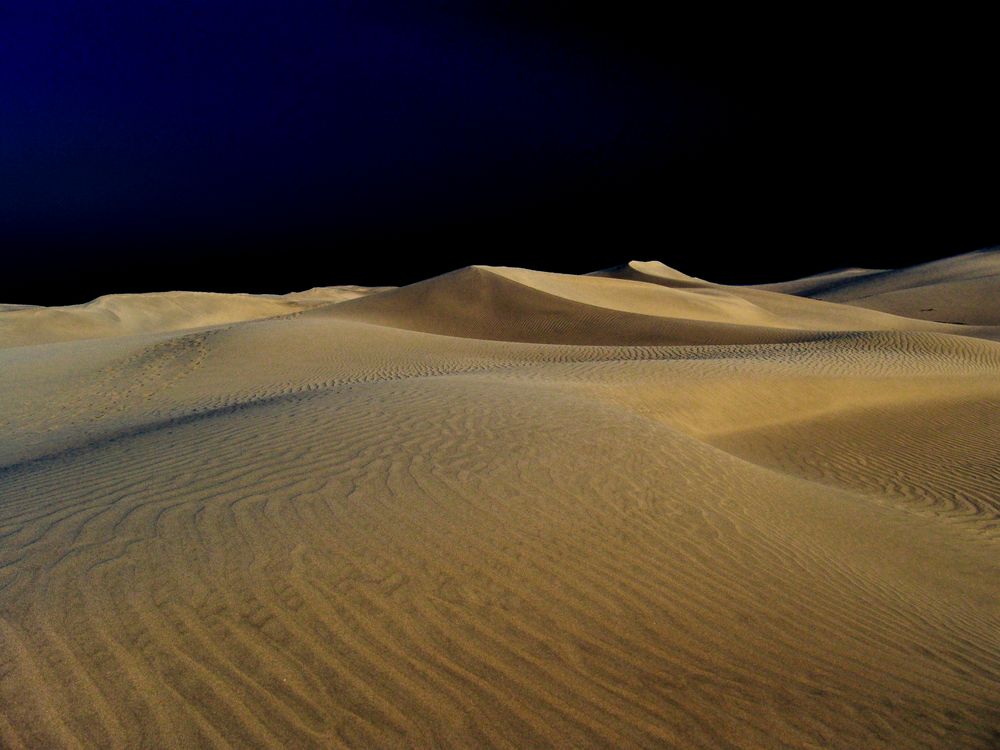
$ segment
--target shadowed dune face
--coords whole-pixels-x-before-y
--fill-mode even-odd
[[[165,330],[162,303],[140,296],[115,302],[122,333],[0,349],[0,747],[343,747],[994,748],[1000,738],[1000,343],[953,333],[966,329],[773,292],[712,285],[649,262],[586,277],[478,267],[347,302],[329,291],[233,301],[223,325],[200,320],[197,330]]]

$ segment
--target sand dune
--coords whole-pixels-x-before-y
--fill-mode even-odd
[[[655,283],[676,288],[710,288],[714,285],[710,282],[685,274],[658,261],[629,261],[631,262],[613,268],[592,272],[589,276],[603,277]]]
[[[371,297],[351,301],[322,311],[322,315],[444,335],[492,340],[557,344],[632,345],[787,342],[810,338],[821,332],[860,330],[901,330],[955,332],[957,327],[907,319],[866,310],[756,290],[682,281],[677,287],[672,276],[655,276],[670,279],[670,283],[640,283],[646,279],[564,275],[519,269],[475,266]],[[630,264],[630,268],[651,264]]]
[[[395,289],[395,287],[366,287],[354,285],[342,285],[327,287],[317,287],[301,292],[296,292],[274,297],[278,299],[290,300],[296,302],[337,303]]]
[[[1000,326],[1000,249],[991,249],[953,257],[899,270],[869,271],[859,269],[830,277],[818,276],[803,280],[767,285],[758,288],[803,295],[814,298],[850,304],[914,318],[978,326]]]
[[[882,275],[891,272],[885,269],[845,268],[826,272],[794,280],[753,285],[750,288],[789,294],[795,294],[810,297],[822,298],[823,292],[868,278]]]
[[[635,264],[586,278],[480,266],[353,301],[314,291],[309,309],[236,300],[225,323],[167,332],[159,309],[114,335],[0,349],[0,747],[338,747],[995,748],[1000,740],[1000,343],[954,333],[966,329],[773,292],[714,285],[654,264]]]
[[[150,294],[121,294],[104,296],[86,304],[62,307],[44,307],[17,305],[0,305],[0,347],[32,345],[70,340],[135,335],[222,325],[243,321],[296,313],[320,305],[344,301],[384,290],[350,286],[346,287],[323,287],[283,296],[272,295],[224,294],[197,292],[170,292]]]

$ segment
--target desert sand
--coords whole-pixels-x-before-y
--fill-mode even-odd
[[[283,296],[183,293],[110,296],[73,308],[0,307],[0,746],[7,748],[383,747],[614,748],[1000,748],[1000,252],[992,250],[901,271],[850,270],[755,288],[717,285],[647,261],[580,277],[479,265],[398,289],[336,288]]]

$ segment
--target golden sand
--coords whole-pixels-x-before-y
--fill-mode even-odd
[[[1000,747],[1000,308],[1000,254],[994,251],[887,274],[855,270],[761,289],[715,285],[648,262],[583,277],[477,266],[396,290],[317,290],[287,297],[182,293],[114,296],[72,308],[12,308],[0,315],[0,747],[71,747],[930,748]]]

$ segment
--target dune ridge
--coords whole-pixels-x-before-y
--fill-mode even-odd
[[[129,323],[95,329],[39,314],[0,354],[0,747],[336,747],[995,748],[1000,740],[1000,343],[949,325],[770,291],[711,284],[647,261],[582,277],[483,266],[350,300],[331,290],[249,300],[221,294],[205,311],[166,316],[159,300],[121,299],[114,312]]]

